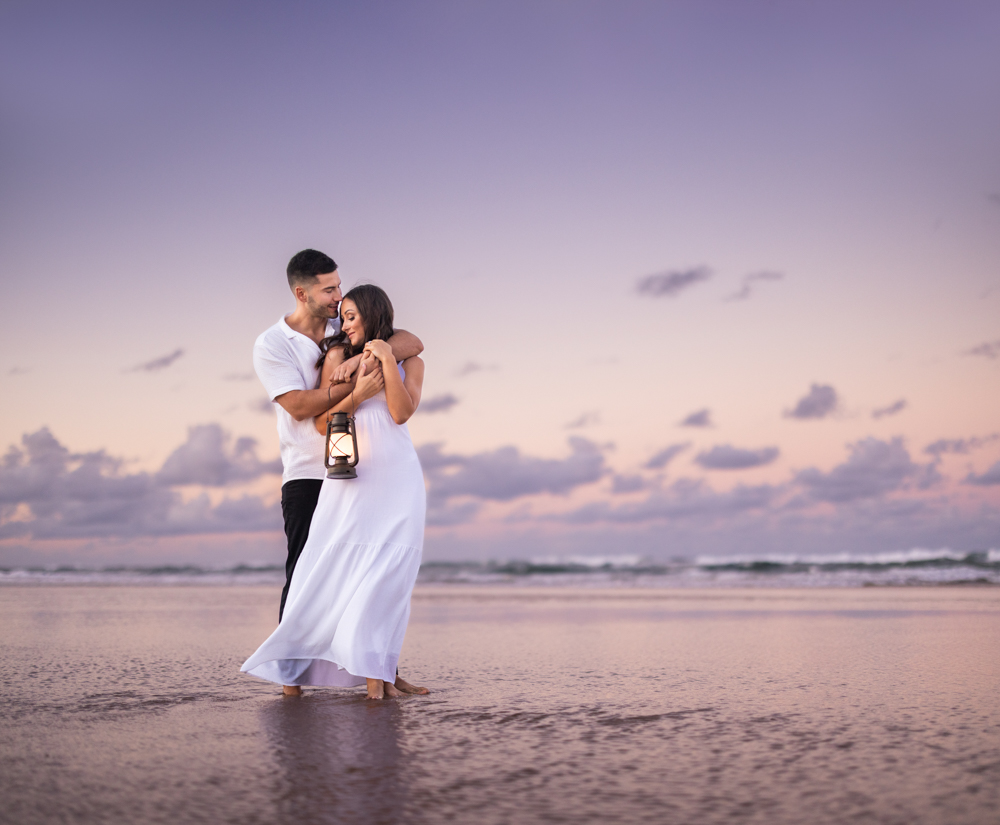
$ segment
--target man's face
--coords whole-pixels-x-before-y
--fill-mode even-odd
[[[318,275],[315,283],[298,287],[309,311],[315,318],[336,318],[338,314],[339,304],[342,299],[341,282],[338,272],[335,270],[332,272]]]

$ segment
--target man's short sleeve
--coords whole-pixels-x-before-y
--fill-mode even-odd
[[[277,397],[289,391],[312,389],[306,386],[306,381],[292,353],[286,348],[275,346],[271,342],[260,339],[254,344],[253,361],[256,373],[272,401]]]

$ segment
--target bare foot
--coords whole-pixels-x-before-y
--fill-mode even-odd
[[[284,685],[283,688],[283,695],[288,696],[302,696],[302,691],[300,686]]]
[[[382,700],[385,695],[385,683],[380,679],[366,678],[367,688],[367,699],[372,700]]]
[[[407,694],[398,689],[391,682],[384,682],[385,697],[390,698],[398,698],[406,696]]]
[[[397,674],[394,685],[394,687],[406,694],[417,695],[428,695],[430,692],[428,688],[415,686],[403,679]]]

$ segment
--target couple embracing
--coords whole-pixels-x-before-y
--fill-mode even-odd
[[[358,285],[343,295],[336,263],[321,251],[305,250],[293,256],[286,270],[297,308],[257,338],[254,349],[254,367],[276,409],[283,468],[282,509],[288,545],[286,580],[281,596],[278,627],[241,668],[244,672],[282,685],[285,695],[299,695],[303,685],[348,687],[366,685],[369,700],[427,691],[399,677],[397,665],[410,612],[410,596],[421,562],[426,503],[422,471],[405,423],[419,405],[423,377],[422,344],[414,335],[393,327],[393,307],[384,291],[373,285]],[[356,479],[326,479],[324,460],[327,419],[335,411],[354,415],[361,462]]]

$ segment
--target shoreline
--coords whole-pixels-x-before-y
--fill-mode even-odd
[[[680,585],[674,583],[659,585],[597,582],[584,584],[553,582],[496,582],[416,583],[413,595],[430,594],[459,597],[480,594],[498,597],[502,595],[555,594],[561,593],[566,595],[599,594],[670,594],[785,593],[800,592],[805,593],[854,591],[875,593],[917,591],[1000,592],[1000,582],[977,579],[939,582],[927,581],[900,583],[829,584],[787,584],[778,582],[714,583],[703,582]],[[207,578],[200,580],[185,579],[172,581],[165,577],[159,580],[124,579],[119,581],[105,580],[14,579],[0,577],[0,591],[37,588],[70,589],[74,588],[89,589],[105,588],[112,589],[208,589],[215,588],[229,590],[247,589],[264,590],[282,587],[283,581],[221,581]]]
[[[694,604],[705,610],[716,604],[730,612],[742,609],[805,612],[826,612],[834,605],[851,605],[853,609],[879,605],[886,609],[909,609],[918,604],[935,613],[938,606],[962,604],[987,612],[1000,611],[1000,586],[948,584],[861,586],[695,586],[680,587],[528,585],[486,583],[468,584],[417,583],[411,596],[414,604],[478,603],[485,606],[506,602],[513,604],[540,605],[547,603],[566,606],[588,602],[681,609]],[[280,586],[273,583],[187,583],[27,582],[16,584],[0,584],[0,591],[15,592],[19,591],[88,592],[104,590],[111,592],[149,591],[178,592],[190,591],[206,593],[212,591],[235,595],[245,592],[256,600],[269,593],[278,593]]]
[[[8,755],[0,786],[11,821],[189,823],[369,820],[376,821],[509,823],[656,821],[774,825],[904,822],[925,825],[977,825],[1000,805],[1000,721],[995,696],[1000,670],[1000,588],[598,588],[423,585],[415,589],[400,669],[409,680],[430,686],[432,695],[371,703],[360,689],[309,688],[296,700],[238,671],[241,663],[273,629],[277,616],[277,586],[155,587],[118,585],[8,587],[0,596],[0,616],[9,631],[1,645],[9,694],[0,711],[0,751]]]

